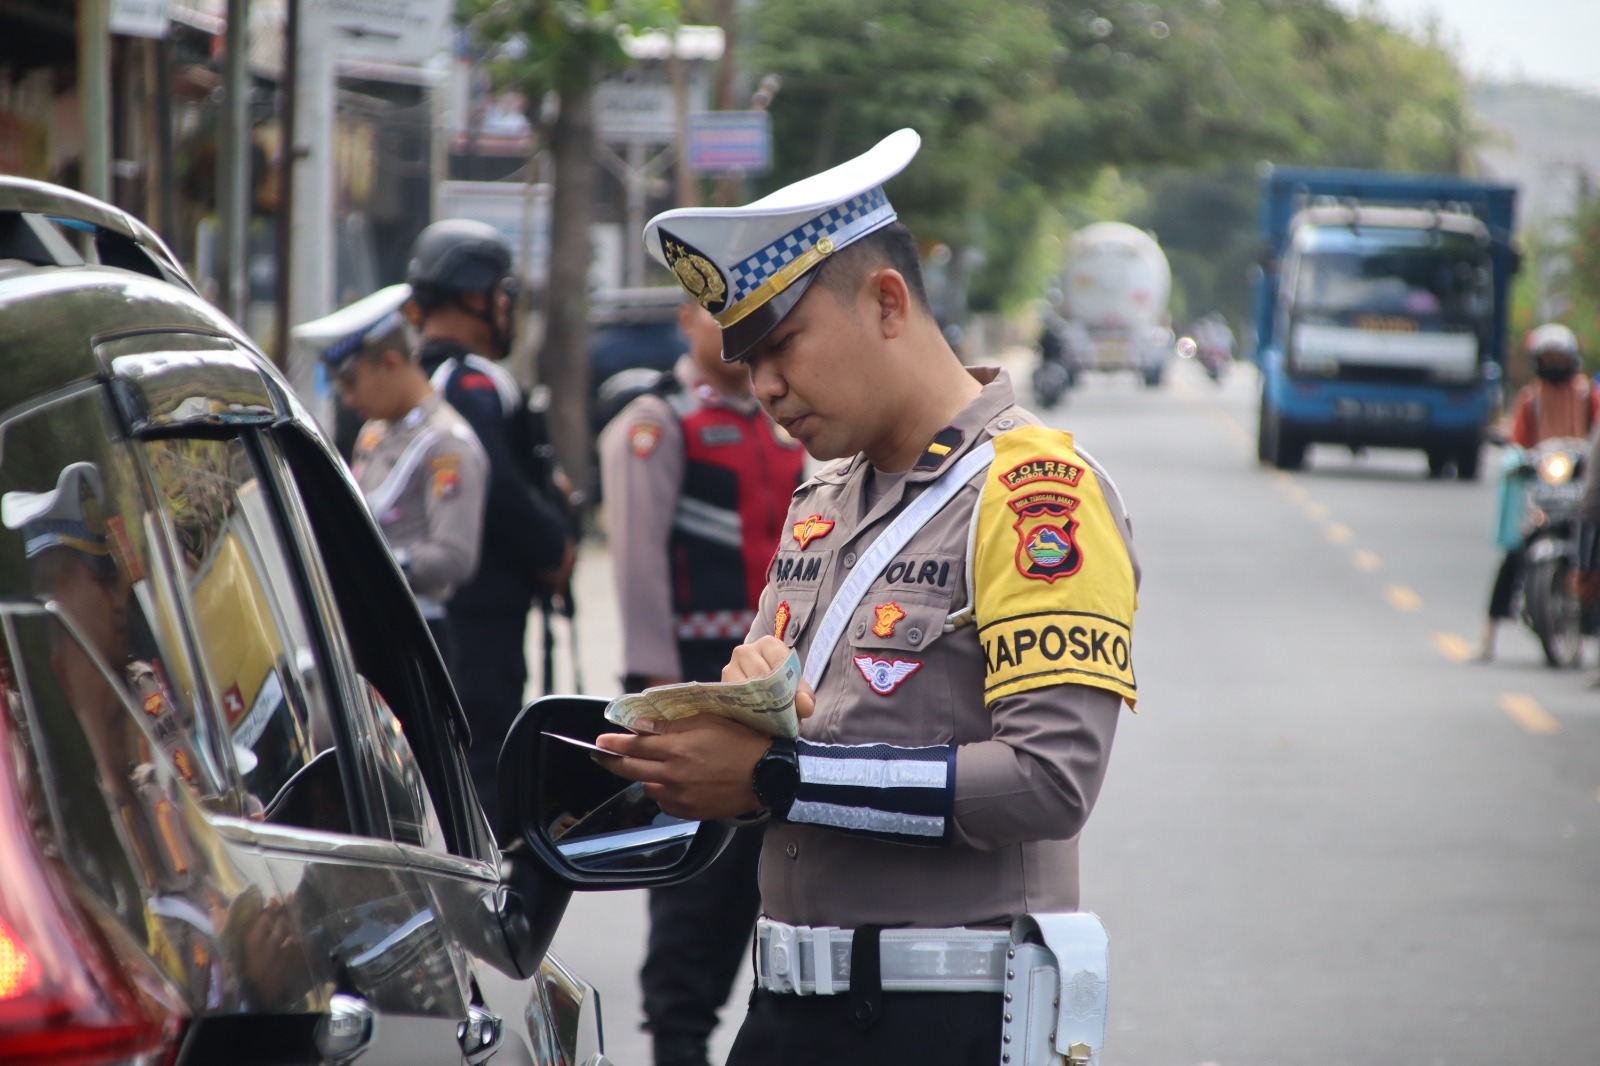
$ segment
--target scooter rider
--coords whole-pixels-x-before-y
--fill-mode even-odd
[[[406,275],[412,292],[403,309],[420,335],[419,361],[438,392],[471,426],[487,454],[489,475],[479,568],[474,578],[457,589],[447,611],[457,650],[456,686],[473,731],[468,763],[486,811],[496,818],[495,770],[501,742],[520,708],[528,674],[524,646],[527,617],[536,599],[565,591],[575,556],[575,543],[563,502],[557,499],[549,469],[541,465],[539,433],[525,394],[499,362],[509,353],[513,337],[510,251],[504,239],[491,226],[471,220],[453,219],[433,223],[417,237]]]
[[[1514,402],[1509,443],[1526,450],[1552,438],[1587,438],[1600,415],[1600,393],[1583,373],[1577,338],[1568,327],[1558,323],[1546,323],[1529,332],[1525,346],[1538,377],[1520,390]],[[1505,551],[1491,591],[1485,628],[1477,656],[1481,662],[1493,659],[1498,624],[1510,615],[1512,597],[1522,578],[1525,560],[1520,528],[1520,494],[1502,490],[1496,543]]]

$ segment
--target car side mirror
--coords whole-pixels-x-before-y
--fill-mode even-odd
[[[610,773],[591,751],[569,741],[592,743],[600,734],[627,732],[604,718],[607,699],[581,696],[547,696],[525,707],[511,728],[502,747],[497,770],[500,826],[513,827],[519,842],[571,888],[612,889],[659,886],[680,882],[708,867],[730,840],[734,829],[720,822],[698,822],[669,816],[643,794],[642,787]]]

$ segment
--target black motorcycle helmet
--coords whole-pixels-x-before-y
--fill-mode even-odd
[[[470,293],[482,294],[485,303],[483,313],[503,354],[510,351],[513,335],[512,323],[500,326],[495,315],[495,294],[503,290],[511,295],[512,258],[508,244],[498,231],[485,223],[468,219],[447,219],[429,225],[415,239],[405,278],[412,289],[412,298],[424,314],[433,308],[448,303],[466,306],[460,297]]]

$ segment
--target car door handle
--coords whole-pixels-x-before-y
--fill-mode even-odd
[[[478,1066],[486,1061],[498,1050],[503,1034],[503,1026],[500,1018],[480,1006],[472,1005],[469,1009],[468,1018],[457,1025],[457,1037],[468,1066]]]
[[[330,997],[328,1011],[318,1022],[315,1030],[314,1039],[318,1053],[333,1066],[341,1066],[354,1060],[368,1048],[374,1034],[375,1018],[373,1010],[363,998],[339,992]]]

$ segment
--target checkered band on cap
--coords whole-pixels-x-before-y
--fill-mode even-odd
[[[836,206],[806,222],[738,264],[731,272],[730,306],[736,304],[757,289],[774,274],[825,237],[831,238],[836,248],[840,248],[868,232],[885,224],[897,217],[880,185]]]

